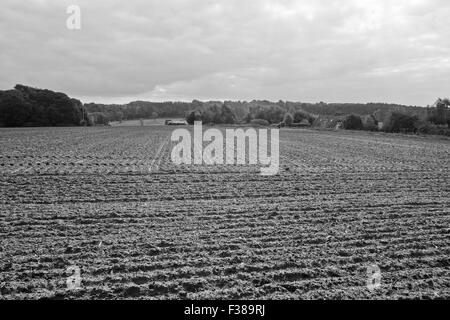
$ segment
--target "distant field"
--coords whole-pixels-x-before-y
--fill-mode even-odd
[[[231,298],[295,299],[304,298],[450,298],[450,140],[353,132],[336,132],[286,129],[280,131],[280,175],[263,178],[255,166],[174,166],[170,160],[172,127],[151,125],[164,123],[164,119],[145,120],[147,128],[141,128],[139,122],[124,122],[117,127],[0,129],[0,299],[55,297],[104,299],[109,298]],[[66,291],[66,268],[72,265],[81,267],[82,287],[79,291]],[[372,292],[366,288],[366,268],[376,263],[382,271],[381,288]]]
[[[143,121],[143,125],[146,126],[160,125],[164,125],[165,124],[165,120],[185,120],[181,118],[172,118],[168,118],[148,119],[144,119]],[[112,122],[111,121],[111,126],[141,126],[141,124],[140,120],[125,120],[120,123],[116,121]]]

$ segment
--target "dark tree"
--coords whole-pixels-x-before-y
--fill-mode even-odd
[[[25,126],[32,115],[33,108],[31,104],[26,100],[21,92],[14,90],[9,90],[7,91],[0,91],[0,124],[4,126]]]
[[[417,129],[415,125],[418,120],[417,116],[412,116],[396,112],[395,112],[393,113],[392,113],[384,127],[384,131],[389,132],[413,132]]]
[[[195,121],[200,121],[202,120],[202,116],[201,116],[200,112],[196,111],[191,111],[186,118],[186,122],[187,120],[188,124],[193,125]]]
[[[48,126],[71,125],[80,125],[83,121],[86,113],[82,104],[79,100],[72,99],[65,94],[42,89],[38,89],[22,85],[16,85],[14,90],[4,91],[0,91],[0,124],[6,126]]]
[[[360,116],[353,114],[351,114],[347,116],[343,123],[344,129],[353,130],[360,130],[364,129],[363,123]]]
[[[290,113],[286,113],[284,117],[283,122],[288,126],[292,125],[293,121],[294,123],[294,119],[293,117]]]

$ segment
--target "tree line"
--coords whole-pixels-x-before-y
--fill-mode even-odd
[[[359,104],[355,103],[309,103],[282,101],[274,102],[265,100],[241,101],[211,101],[203,102],[196,100],[189,102],[158,102],[136,101],[125,104],[104,104],[88,103],[83,105],[79,100],[68,97],[66,94],[49,90],[34,88],[18,84],[12,90],[0,91],[0,126],[66,126],[106,124],[112,121],[155,118],[185,118],[190,125],[196,121],[201,121],[206,124],[237,124],[295,126],[300,124],[318,127],[358,130],[382,130],[388,132],[414,132],[438,134],[448,134],[450,125],[449,99],[438,99],[433,105],[426,108],[394,104],[378,103]]]
[[[62,126],[75,126],[87,123],[87,113],[81,101],[68,97],[66,94],[43,89],[38,89],[18,84],[11,90],[0,91],[0,126]]]
[[[121,105],[115,104],[104,104],[88,103],[84,105],[93,120],[97,124],[106,124],[112,121],[119,121],[119,122],[127,120],[144,119],[169,118],[181,118],[185,117],[189,110],[193,108],[192,103],[182,102],[157,102],[136,101]]]
[[[377,116],[376,112],[372,115],[361,117],[355,114],[347,115],[343,123],[343,128],[353,130],[378,130],[386,132],[403,133],[411,132],[416,133],[442,135],[450,136],[450,99],[439,99],[432,106],[418,112],[409,113],[397,111],[390,111],[381,121]]]

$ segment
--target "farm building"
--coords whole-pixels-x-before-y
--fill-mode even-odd
[[[165,123],[167,125],[188,125],[187,121],[183,120],[166,120]]]
[[[307,119],[303,119],[299,124],[298,122],[298,126],[301,127],[310,127],[311,125]]]

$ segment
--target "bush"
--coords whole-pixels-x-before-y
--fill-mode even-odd
[[[233,112],[230,107],[224,104],[221,109],[221,123],[229,124],[233,124],[237,122],[235,114]]]
[[[450,120],[450,116],[448,113],[448,108],[450,105],[450,100],[448,99],[440,99],[440,98],[435,102],[436,108],[432,109],[430,114],[428,118],[428,121],[438,125],[442,125],[447,124]]]
[[[215,105],[202,107],[202,110],[195,110],[190,112],[186,118],[187,124],[194,124],[195,121],[201,121],[205,124],[234,124],[237,122],[236,117],[234,113],[230,107],[224,104],[220,106],[216,104]]]
[[[191,111],[186,118],[187,123],[191,125],[193,125],[195,121],[202,121],[202,115],[197,111]]]
[[[286,113],[284,117],[283,123],[284,122],[286,126],[291,126],[294,121],[293,117],[290,113]]]
[[[419,121],[415,123],[415,127],[418,133],[423,134],[437,135],[441,135],[450,136],[450,129],[446,127],[442,126],[436,125],[430,122],[420,121]]]
[[[266,120],[270,123],[279,123],[283,121],[284,113],[285,115],[285,110],[277,105],[272,105],[270,106],[258,106],[255,110],[251,110],[252,114],[255,119],[262,119]]]
[[[363,123],[360,116],[353,114],[351,114],[347,116],[343,123],[343,125],[344,129],[351,130],[360,130],[364,129]]]
[[[384,125],[383,130],[387,132],[414,132],[416,131],[416,127],[415,125],[418,120],[418,116],[412,116],[396,112],[393,112],[388,118]]]
[[[269,126],[270,124],[267,120],[263,119],[254,119],[250,121],[250,125],[253,126]]]
[[[373,131],[377,131],[378,129],[378,122],[373,115],[367,115],[362,118],[363,126],[365,130]]]
[[[107,125],[109,124],[109,120],[108,116],[104,113],[100,112],[95,112],[90,114],[93,118],[94,124],[97,125]]]
[[[300,111],[296,111],[293,116],[293,122],[295,123],[299,123],[303,120],[306,119],[311,124],[313,124],[316,119],[316,117],[309,113],[304,111],[298,110]]]

